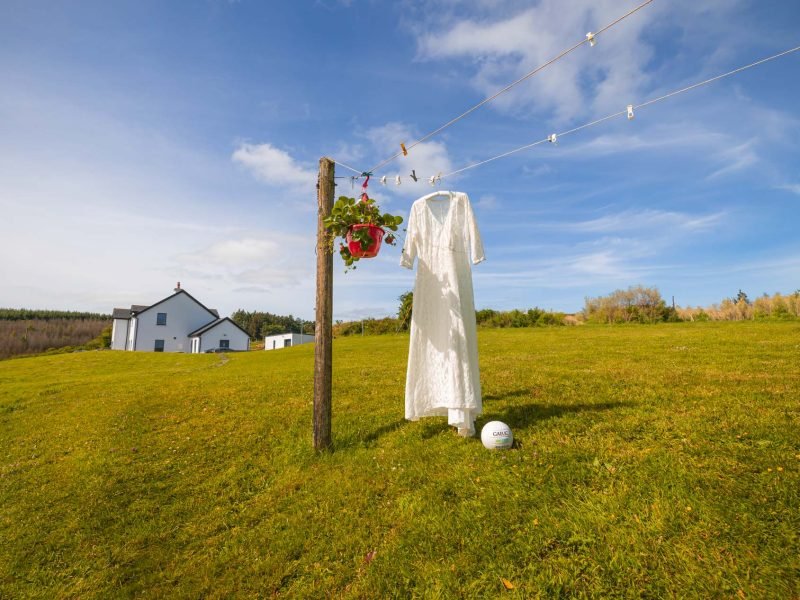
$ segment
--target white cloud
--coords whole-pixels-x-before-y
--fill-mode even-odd
[[[758,156],[754,148],[754,141],[752,140],[725,150],[721,152],[720,158],[724,163],[724,165],[707,176],[706,180],[711,180],[735,173],[752,166],[758,162]]]
[[[258,144],[242,143],[233,153],[232,160],[242,165],[261,181],[275,186],[309,186],[314,184],[316,180],[316,172],[302,166],[287,152],[267,143]]]
[[[375,188],[403,196],[417,196],[432,191],[428,178],[439,173],[445,174],[454,169],[446,145],[443,141],[427,141],[410,148],[407,156],[400,156],[380,170],[378,175],[387,174],[387,188]],[[375,149],[376,154],[383,156],[397,151],[401,142],[409,144],[418,137],[412,131],[410,127],[402,123],[393,122],[367,130],[365,136]],[[401,185],[397,186],[394,181],[396,175],[401,176]],[[410,175],[414,171],[419,181],[414,181]],[[378,178],[370,180],[370,184],[378,184]]]
[[[418,36],[418,53],[424,59],[468,58],[479,64],[471,82],[479,91],[487,96],[558,55],[566,48],[582,38],[585,32],[602,26],[624,12],[617,1],[602,0],[577,6],[573,3],[567,11],[559,0],[544,0],[535,6],[503,19],[491,18],[455,20],[443,31],[426,31]],[[658,13],[647,8],[599,38],[595,48],[580,47],[553,66],[544,69],[492,102],[493,106],[511,112],[552,111],[557,119],[563,122],[578,115],[605,110],[619,105],[622,98],[636,97],[637,92],[651,80],[644,69],[652,54],[652,49],[640,40],[640,35]]]
[[[590,220],[572,223],[560,223],[554,226],[558,228],[580,232],[595,233],[621,231],[640,231],[650,229],[659,229],[667,231],[674,231],[678,229],[689,231],[705,231],[711,228],[726,215],[722,212],[699,216],[678,212],[648,209],[639,211],[630,210]]]
[[[788,191],[795,194],[800,195],[800,183],[798,184],[788,184],[777,186],[777,188]]]
[[[740,19],[733,18],[749,0],[672,0],[668,3],[654,2],[597,36],[597,46],[583,45],[491,102],[490,106],[502,112],[551,116],[560,123],[590,115],[606,114],[642,97],[643,92],[658,91],[665,76],[674,73],[694,72],[701,76],[729,62],[742,43],[759,43]],[[478,0],[456,3],[446,0],[427,0],[415,3],[410,0],[416,23],[409,18],[405,24],[416,35],[419,60],[459,60],[474,88],[488,97],[583,39],[586,32],[599,30],[638,5],[639,1],[587,0],[565,3],[559,0],[542,0],[532,3],[515,0]],[[681,51],[671,56],[667,64],[652,64],[658,39],[665,33],[681,41]],[[738,45],[725,43],[736,38]]]
[[[487,210],[493,210],[499,207],[499,202],[496,196],[490,194],[488,195],[484,195],[479,198],[477,202],[474,203],[476,208]]]
[[[313,237],[296,235],[271,233],[268,237],[247,237],[240,239],[231,239],[215,243],[201,250],[176,256],[176,260],[183,268],[191,269],[195,276],[205,278],[223,277],[233,285],[244,286],[258,285],[267,288],[296,286],[313,280],[314,256],[315,243]]]

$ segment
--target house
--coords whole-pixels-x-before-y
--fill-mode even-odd
[[[307,343],[314,342],[315,335],[296,333],[286,333],[284,334],[273,335],[265,337],[265,350],[272,350],[289,347],[296,345]]]
[[[221,318],[215,309],[209,309],[180,287],[180,281],[173,294],[151,305],[133,305],[129,308],[115,308],[112,315],[113,319],[111,348],[116,350],[170,352],[187,352],[198,353],[217,348],[244,351],[249,349],[249,335],[229,318]]]

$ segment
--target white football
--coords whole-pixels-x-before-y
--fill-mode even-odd
[[[481,440],[484,446],[488,449],[508,449],[512,447],[513,441],[513,435],[509,426],[502,422],[498,421],[492,421],[483,426],[481,433]]]

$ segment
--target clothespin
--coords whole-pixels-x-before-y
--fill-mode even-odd
[[[557,142],[557,137],[558,137],[556,133],[552,133],[547,138],[550,143],[556,144]]]
[[[365,180],[362,185],[362,189],[363,189],[365,193],[368,186],[370,177],[372,174],[372,172],[362,172],[361,176],[365,176]]]
[[[380,184],[384,186],[388,185],[387,184],[387,176],[385,175],[380,178]]]
[[[400,175],[397,175],[395,179],[395,183],[397,186],[401,185],[401,179]]]
[[[431,186],[433,186],[441,182],[441,172],[438,173],[438,174],[429,178],[429,182]]]
[[[413,169],[410,175],[412,179],[416,182],[418,181],[418,177],[415,172]]]
[[[401,141],[400,146],[404,157],[408,155],[408,152],[403,141],[402,143]]]
[[[354,189],[354,185],[356,178],[355,176],[351,176],[350,178],[351,182],[351,189]]]
[[[586,33],[586,38],[589,42],[591,47],[595,46],[597,42],[596,43],[595,35],[591,32]]]
[[[430,185],[433,186],[435,185],[436,176],[432,176],[428,178],[430,179],[428,180]]]
[[[633,120],[634,118],[634,110],[633,105],[628,104],[630,105],[627,105],[627,116],[628,120]]]

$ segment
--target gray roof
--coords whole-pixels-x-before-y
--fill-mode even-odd
[[[189,334],[189,337],[195,337],[201,335],[206,332],[215,327],[223,322],[228,321],[232,324],[239,329],[249,337],[248,333],[232,320],[227,317],[225,318],[220,318],[205,325]]]
[[[217,309],[210,309],[205,306],[194,298],[184,290],[180,290],[179,292],[152,305],[131,305],[130,309],[120,308],[114,308],[112,314],[112,319],[129,319],[134,315],[152,307],[180,293],[184,293],[196,303],[220,320],[220,316]]]
[[[112,319],[130,319],[132,315],[141,311],[148,307],[147,305],[131,305],[131,308],[114,308],[112,314]]]

